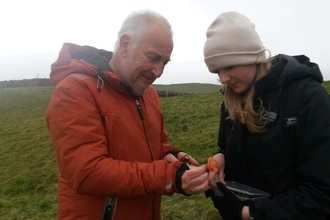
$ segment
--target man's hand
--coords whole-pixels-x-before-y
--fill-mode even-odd
[[[176,161],[181,161],[185,163],[190,165],[194,165],[197,166],[198,164],[198,163],[193,157],[188,154],[184,152],[179,152],[178,154],[178,158],[176,158],[173,154],[169,153],[170,154],[165,155],[163,159],[167,161],[169,163],[178,162]]]
[[[193,194],[197,194],[202,193],[207,189],[208,185],[208,171],[206,165],[203,165],[199,167],[193,166],[189,166],[189,170],[186,170],[183,174],[181,180],[181,185],[182,189],[185,193],[190,195]]]
[[[169,163],[173,163],[178,161],[178,160],[173,154],[169,153],[165,155],[163,159],[164,160],[168,162]]]

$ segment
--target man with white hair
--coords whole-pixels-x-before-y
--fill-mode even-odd
[[[80,46],[68,43],[64,44],[58,59],[51,67],[50,77],[55,87],[53,95],[47,110],[46,119],[56,153],[59,171],[58,182],[58,219],[100,219],[107,198],[111,198],[109,204],[111,208],[111,219],[160,219],[161,196],[179,193],[187,195],[201,193],[205,191],[208,186],[208,173],[205,165],[199,166],[195,159],[169,144],[157,91],[150,85],[162,75],[165,65],[170,61],[170,57],[173,47],[172,30],[170,25],[164,17],[152,11],[134,12],[125,20],[118,34],[118,39],[113,53],[88,46]],[[179,161],[186,158],[186,163]]]

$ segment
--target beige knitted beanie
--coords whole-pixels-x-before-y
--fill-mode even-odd
[[[255,26],[248,18],[243,15],[233,11],[230,11],[219,15],[213,22],[208,29],[206,33],[207,39],[204,48],[204,60],[210,72],[217,73],[220,68],[242,65],[247,65],[251,64],[262,63],[266,61],[265,49],[258,34],[255,30]]]

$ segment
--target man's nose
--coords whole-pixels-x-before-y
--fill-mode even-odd
[[[163,63],[159,62],[157,63],[155,63],[151,72],[152,72],[155,78],[159,78],[162,74],[164,70],[165,66]]]

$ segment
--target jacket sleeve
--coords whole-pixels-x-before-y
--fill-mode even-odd
[[[218,140],[218,149],[217,153],[223,153],[225,156],[226,154],[226,133],[227,129],[228,119],[225,118],[229,115],[228,114],[226,111],[224,103],[222,103],[221,106],[221,111],[219,127]]]
[[[296,187],[284,191],[274,195],[274,197],[268,200],[263,204],[256,204],[256,212],[252,214],[257,219],[325,219],[326,213],[330,214],[330,123],[330,98],[326,90],[320,84],[312,82],[305,85],[302,94],[298,114],[297,141],[297,157],[296,161],[297,177],[297,182]]]
[[[60,175],[67,180],[70,187],[75,191],[81,194],[129,197],[151,194],[172,194],[177,191],[175,184],[175,177],[176,171],[182,164],[181,162],[169,163],[163,160],[158,160],[150,163],[136,162],[129,162],[121,160],[115,160],[108,157],[107,144],[104,127],[94,99],[88,87],[80,81],[67,79],[71,81],[58,85],[54,90],[53,95],[48,107],[46,115],[46,120],[56,152]]]

